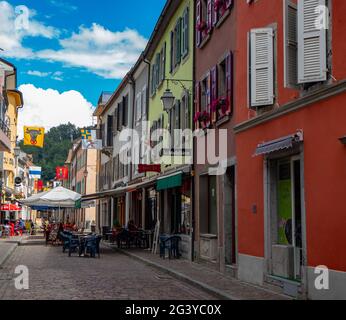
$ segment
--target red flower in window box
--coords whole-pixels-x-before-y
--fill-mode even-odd
[[[225,8],[226,3],[225,2],[224,0],[215,0],[214,5],[215,10],[217,11],[221,9],[221,8]]]
[[[201,22],[197,25],[197,30],[200,32],[205,32],[205,34],[208,30],[208,27],[206,22],[203,21]]]
[[[222,98],[219,98],[218,108],[220,116],[225,116],[229,108],[230,103],[228,99],[229,98],[224,97],[220,97]]]
[[[201,115],[201,112],[196,112],[195,116],[194,117],[194,122],[197,123],[198,122]]]

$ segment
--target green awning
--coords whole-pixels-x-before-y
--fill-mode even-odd
[[[157,191],[165,190],[182,186],[183,174],[184,173],[179,173],[165,178],[159,179],[157,181],[157,188],[156,186]]]

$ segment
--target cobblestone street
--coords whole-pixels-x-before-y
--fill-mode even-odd
[[[94,300],[104,299],[109,300],[113,299],[120,300],[134,299],[147,300],[153,299],[172,300],[193,300],[197,299],[210,300],[215,298],[191,286],[181,282],[163,273],[134,260],[124,255],[115,252],[110,249],[104,248],[101,253],[101,259],[80,258],[75,254],[70,258],[61,251],[61,247],[41,246],[19,246],[0,270],[0,300],[25,300],[29,299],[46,300]],[[16,290],[14,284],[14,271],[17,265],[26,265],[29,269],[29,290]]]

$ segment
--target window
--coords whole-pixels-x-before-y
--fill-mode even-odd
[[[170,72],[173,73],[173,72],[181,62],[181,60],[187,56],[189,52],[189,7],[186,7],[183,13],[182,17],[179,17],[176,23],[174,28],[171,32],[170,37]]]
[[[108,115],[107,122],[107,145],[108,147],[112,147],[113,145],[113,117],[112,115]]]
[[[123,102],[119,102],[121,103],[118,103],[118,107],[117,108],[118,112],[117,123],[117,127],[118,131],[121,131],[122,130],[123,122]]]
[[[313,83],[326,81],[328,72],[327,59],[327,32],[329,20],[329,13],[326,0],[300,0],[297,5],[289,0],[285,0],[284,5],[285,10],[284,15],[285,22],[284,27],[284,53],[285,57],[284,74],[284,84],[286,88],[297,88],[299,84],[308,85]],[[317,22],[321,22],[321,26],[316,26]]]
[[[142,120],[144,121],[146,120],[147,108],[147,86],[144,86],[142,90]]]
[[[188,55],[189,51],[189,7],[187,7],[184,11],[182,19],[182,57],[184,58]]]
[[[274,102],[274,59],[273,55],[274,43],[274,33],[272,28],[264,28],[262,29],[252,29],[250,33],[250,97],[251,107],[256,107],[272,105]]]
[[[139,123],[142,117],[142,94],[141,92],[137,94],[136,99],[136,114],[135,119],[137,124]]]
[[[284,75],[285,87],[294,88],[298,85],[298,50],[297,27],[297,5],[292,3],[288,0],[286,0],[284,6],[285,4],[285,21],[284,26],[285,30],[284,34],[284,38],[285,51],[284,49],[285,60]]]
[[[123,97],[123,103],[122,101],[123,107],[123,112],[122,125],[125,127],[129,126],[128,125],[128,120],[129,104],[129,99],[128,95],[127,95]]]
[[[327,80],[327,35],[328,21],[329,17],[327,12],[324,12],[323,19],[320,19],[320,6],[326,8],[326,0],[302,0],[298,2],[298,83],[302,84],[306,83],[323,81]],[[315,24],[321,20],[322,24],[320,27]]]
[[[154,60],[154,64],[152,64],[151,69],[150,92],[152,96],[156,93],[157,88],[161,85],[165,78],[166,62],[166,44],[165,42],[161,50],[156,55]]]
[[[211,30],[212,26],[212,0],[198,0],[196,6],[196,43],[197,47],[199,47],[204,39],[207,37]]]
[[[213,13],[213,26],[217,25],[217,24],[224,15],[228,12],[232,5],[233,1],[234,0],[213,0],[213,9],[212,7]]]

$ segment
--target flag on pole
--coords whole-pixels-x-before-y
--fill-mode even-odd
[[[56,167],[56,180],[62,181],[64,180],[68,180],[68,168],[66,167]]]
[[[41,179],[42,168],[40,167],[29,167],[29,177],[32,179]]]
[[[44,144],[44,140],[45,130],[44,128],[36,127],[29,127],[25,126],[24,129],[24,145],[27,146],[31,146],[41,148],[43,148]]]
[[[96,134],[96,130],[82,129],[81,128],[81,132],[82,140],[93,141],[97,140]]]

